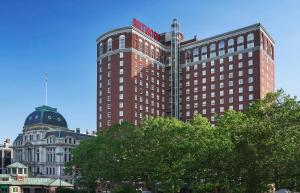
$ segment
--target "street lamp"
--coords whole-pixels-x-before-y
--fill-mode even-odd
[[[61,187],[61,156],[64,154],[61,152],[55,154],[58,155],[60,157],[59,168],[59,175],[60,185],[60,189]]]

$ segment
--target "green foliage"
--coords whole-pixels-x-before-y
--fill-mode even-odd
[[[231,193],[257,193],[266,192],[269,184],[275,184],[277,188],[288,188],[299,191],[300,177],[300,168],[298,164],[300,160],[300,106],[297,100],[283,93],[283,90],[276,93],[268,94],[263,100],[255,102],[247,109],[242,112],[229,111],[217,118],[216,126],[212,127],[207,119],[199,115],[195,115],[192,120],[185,122],[172,118],[151,117],[143,120],[139,127],[135,127],[127,122],[113,126],[100,132],[96,138],[82,143],[73,151],[73,159],[69,166],[69,170],[74,165],[81,170],[77,182],[91,189],[95,187],[95,181],[110,181],[112,188],[121,192],[128,192],[126,188],[120,189],[120,184],[141,184],[153,191],[158,189],[164,192],[179,192],[180,188],[186,185],[195,192],[209,192],[216,190]]]

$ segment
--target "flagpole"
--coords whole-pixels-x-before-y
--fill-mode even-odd
[[[48,95],[47,97],[48,93],[48,73],[46,73],[45,78],[45,104],[47,107],[48,103]]]

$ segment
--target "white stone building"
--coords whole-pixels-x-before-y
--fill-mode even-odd
[[[27,166],[29,171],[28,172],[30,176],[39,177],[45,177],[57,179],[60,178],[68,182],[73,183],[74,181],[73,177],[65,174],[64,171],[64,164],[71,160],[71,152],[82,140],[86,140],[92,138],[92,135],[82,134],[78,128],[77,131],[69,130],[66,120],[61,114],[56,111],[58,109],[47,106],[36,107],[35,112],[33,112],[26,118],[23,129],[23,133],[19,134],[13,143],[14,157],[14,161],[20,162]]]

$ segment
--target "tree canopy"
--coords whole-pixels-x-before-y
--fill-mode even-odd
[[[266,192],[271,184],[275,184],[276,188],[288,188],[294,190],[300,190],[300,169],[298,165],[300,161],[300,105],[296,98],[286,95],[282,90],[268,95],[263,99],[252,104],[242,112],[228,111],[221,116],[216,116],[216,123],[213,128],[208,120],[200,115],[196,115],[190,120],[185,122],[172,118],[152,117],[144,119],[140,125],[136,127],[129,123],[125,122],[100,131],[95,139],[82,142],[73,152],[73,159],[68,165],[69,169],[74,166],[81,172],[77,179],[77,183],[93,189],[97,182],[110,182],[112,188],[119,187],[123,184],[138,186],[142,184],[154,192],[158,190],[165,192],[179,192],[180,188],[187,187],[194,192],[209,192],[216,191],[220,192],[259,193]]]

